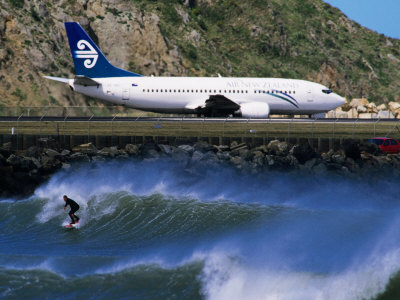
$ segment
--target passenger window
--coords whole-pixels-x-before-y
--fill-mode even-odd
[[[321,91],[324,93],[327,94],[333,93],[331,92],[333,91],[329,89],[325,89]]]
[[[385,146],[389,146],[390,144],[390,140],[385,140],[384,145]]]
[[[395,140],[391,140],[391,144],[393,145],[397,145],[397,142]]]

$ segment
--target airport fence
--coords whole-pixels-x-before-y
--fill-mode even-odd
[[[228,144],[233,141],[244,142],[255,145],[265,144],[274,139],[285,140],[292,143],[307,140],[318,149],[333,149],[339,144],[348,139],[366,140],[375,136],[384,136],[400,139],[400,119],[384,119],[368,120],[356,119],[352,120],[340,119],[299,119],[295,118],[281,119],[272,118],[260,120],[256,119],[208,118],[191,118],[187,116],[166,115],[175,119],[171,120],[160,114],[151,114],[119,107],[87,106],[75,107],[29,107],[9,108],[3,111],[10,115],[19,116],[12,121],[0,121],[0,143],[12,141],[15,149],[24,149],[32,145],[37,145],[41,139],[52,138],[62,147],[73,147],[79,144],[91,142],[99,147],[116,145],[122,147],[128,143],[143,143],[150,140],[160,143],[178,144],[193,141],[204,140],[214,144]],[[35,117],[39,117],[32,121],[24,121],[24,117]],[[49,120],[49,116],[61,118],[57,120]],[[110,117],[100,121],[94,117]],[[119,117],[130,117],[129,121],[119,119]],[[78,121],[74,116],[80,116]]]

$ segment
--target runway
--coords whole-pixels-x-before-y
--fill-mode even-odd
[[[12,122],[36,121],[71,122],[131,122],[185,122],[189,123],[194,122],[221,123],[246,123],[244,124],[253,123],[372,123],[370,124],[379,123],[395,123],[400,122],[400,119],[366,119],[344,118],[322,118],[318,119],[308,118],[278,118],[256,119],[234,118],[213,118],[191,117],[143,117],[99,116],[64,116],[66,117],[58,116],[20,116],[0,116],[0,123],[5,121]]]

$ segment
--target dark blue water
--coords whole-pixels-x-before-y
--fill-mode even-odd
[[[364,178],[359,180],[336,177],[314,177],[298,173],[294,174],[268,173],[260,175],[243,175],[232,169],[207,169],[188,172],[174,162],[117,162],[77,166],[54,175],[49,182],[40,187],[31,198],[21,201],[6,199],[0,201],[0,298],[13,299],[253,299],[374,299],[389,290],[388,283],[396,284],[396,276],[400,268],[400,197],[399,178]],[[63,209],[64,193],[81,204],[79,229],[66,230],[62,226],[68,222],[68,215]]]

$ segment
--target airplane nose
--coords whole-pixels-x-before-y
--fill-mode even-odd
[[[335,94],[334,93],[335,98],[334,96],[334,100],[338,107],[344,105],[345,103],[345,98],[340,96],[341,95]]]

